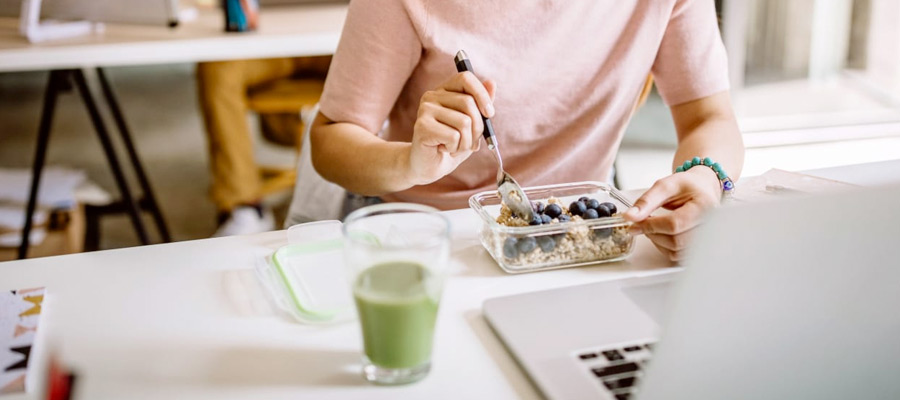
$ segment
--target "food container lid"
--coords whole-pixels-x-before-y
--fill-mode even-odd
[[[278,249],[257,265],[257,272],[265,287],[272,295],[277,305],[301,322],[308,323],[334,323],[355,319],[352,296],[346,274],[342,252],[343,244],[340,221],[321,221],[293,226],[287,230],[288,244]]]

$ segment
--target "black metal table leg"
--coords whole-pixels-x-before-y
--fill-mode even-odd
[[[87,252],[99,250],[100,238],[100,231],[101,227],[100,222],[100,218],[102,214],[100,211],[104,206],[95,206],[88,204],[84,205],[85,221],[85,229],[83,245],[83,251]]]
[[[120,108],[116,97],[103,69],[99,67],[96,70],[102,90],[112,114],[138,180],[148,209],[154,220],[163,242],[171,242],[171,238],[161,211],[155,198],[154,193],[138,155],[122,112]]]
[[[102,146],[107,159],[126,208],[139,239],[142,244],[148,244],[150,243],[140,215],[137,203],[132,195],[122,171],[117,157],[105,125],[100,114],[91,92],[87,85],[85,76],[83,70],[78,69],[71,71],[77,88],[87,109]]]
[[[30,243],[30,235],[33,224],[33,215],[36,209],[41,175],[44,165],[58,93],[65,88],[71,71],[59,70],[61,71],[51,71],[45,91],[37,141],[35,157],[32,167],[31,184],[25,218],[25,222],[22,232],[22,239],[18,251],[18,259],[26,258]]]

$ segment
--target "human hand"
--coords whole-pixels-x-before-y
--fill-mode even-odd
[[[652,241],[656,247],[672,261],[680,261],[693,230],[699,223],[703,212],[719,204],[721,196],[721,187],[715,172],[705,167],[696,167],[684,172],[677,173],[656,181],[652,187],[642,195],[624,215],[625,220],[634,222],[633,230],[637,233],[642,233]],[[674,211],[664,215],[650,216],[651,213],[661,207]]]
[[[480,150],[483,128],[482,115],[491,118],[494,114],[493,102],[496,85],[491,79],[481,82],[470,72],[463,72],[455,75],[437,88],[424,93],[420,101],[410,151],[409,172],[414,184],[421,185],[433,182],[450,173],[474,152]]]

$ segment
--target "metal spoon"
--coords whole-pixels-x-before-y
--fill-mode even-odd
[[[492,125],[490,119],[482,116],[484,128],[483,136],[488,146],[498,163],[497,182],[499,194],[503,202],[516,216],[529,222],[533,221],[534,213],[531,203],[523,190],[513,177],[504,170],[502,158],[500,154]],[[456,55],[454,59],[458,72],[470,71],[474,73],[471,63],[466,53],[461,49]]]

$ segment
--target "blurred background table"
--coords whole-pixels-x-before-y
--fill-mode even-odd
[[[219,9],[201,9],[196,20],[184,22],[175,28],[121,24],[106,24],[105,32],[101,34],[35,44],[28,43],[18,32],[18,20],[13,18],[0,18],[0,72],[11,71],[44,70],[160,64],[240,59],[307,56],[332,54],[336,48],[346,14],[347,4],[332,3],[263,8],[260,13],[260,27],[258,31],[245,33],[224,33],[224,17]]]
[[[174,28],[121,24],[106,24],[103,33],[37,44],[28,43],[18,32],[18,19],[0,17],[0,72],[39,70],[51,71],[46,90],[32,169],[34,178],[27,213],[31,216],[35,207],[36,194],[49,140],[57,96],[75,86],[80,93],[101,143],[112,174],[122,198],[110,205],[88,210],[87,250],[95,249],[98,240],[90,228],[98,225],[92,222],[92,215],[127,212],[142,245],[151,242],[140,216],[142,210],[150,211],[163,242],[171,242],[171,237],[134,143],[112,85],[103,70],[108,67],[261,58],[308,56],[332,54],[337,46],[348,4],[333,3],[274,7],[262,9],[260,13],[260,27],[256,32],[240,33],[224,33],[224,17],[220,9],[202,9],[195,20],[185,22]],[[107,127],[110,120],[116,127],[143,194],[134,195],[129,187]],[[23,241],[18,257],[24,258],[27,253],[28,242]],[[29,217],[22,235],[26,237],[31,228]],[[97,93],[101,93],[106,102],[106,107],[99,103]]]

